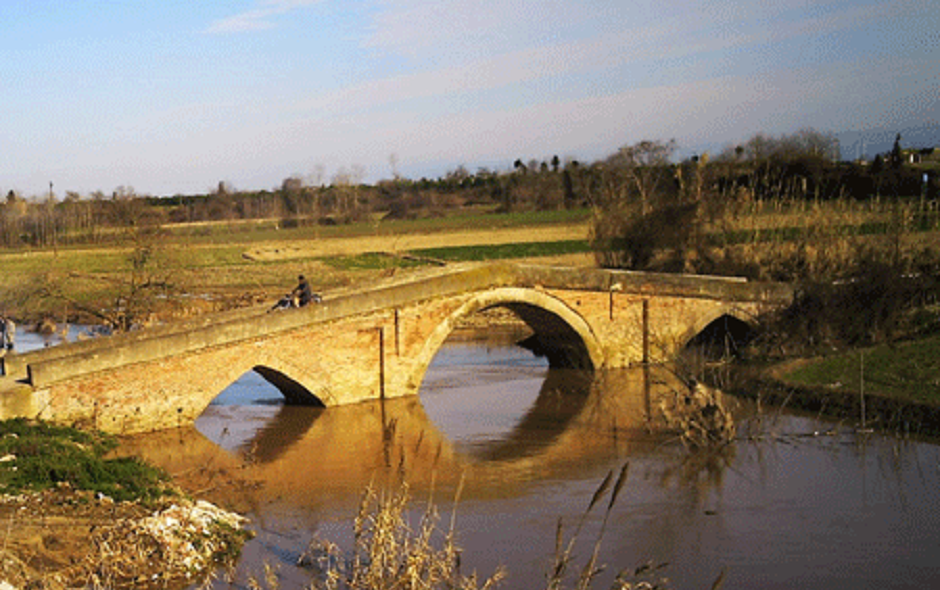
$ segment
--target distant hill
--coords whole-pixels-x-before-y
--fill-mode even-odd
[[[852,160],[862,157],[871,160],[878,154],[884,154],[891,150],[897,133],[901,134],[901,148],[908,148],[940,147],[940,123],[933,123],[920,126],[914,126],[900,129],[878,128],[860,131],[843,131],[835,134],[840,143],[842,160]]]

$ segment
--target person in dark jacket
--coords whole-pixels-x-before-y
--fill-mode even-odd
[[[314,298],[314,296],[310,286],[304,275],[299,275],[298,280],[298,284],[292,292],[292,299],[295,307],[303,307],[310,303]]]

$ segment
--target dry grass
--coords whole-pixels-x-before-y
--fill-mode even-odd
[[[91,498],[84,494],[63,488],[54,492],[3,498],[4,510],[10,511],[0,553],[0,587],[57,589],[74,588],[179,588],[214,576],[217,568],[234,566],[244,542],[251,536],[242,526],[243,518],[209,504],[179,499],[155,512],[150,512],[137,503],[119,503]]]
[[[719,448],[732,442],[735,438],[736,428],[731,412],[722,402],[720,391],[694,381],[686,391],[674,391],[672,396],[663,399],[660,408],[664,417],[667,427],[676,431],[685,446],[693,450]]]
[[[382,490],[370,485],[363,494],[354,523],[354,544],[350,551],[345,551],[330,540],[316,539],[301,558],[300,564],[315,570],[316,579],[308,586],[312,590],[476,590],[496,587],[508,572],[501,568],[484,579],[475,572],[465,574],[461,569],[461,550],[456,541],[456,506],[461,492],[458,487],[454,509],[446,529],[441,527],[438,511],[430,499],[415,525],[410,515],[411,498],[407,484],[400,484],[395,490]],[[607,566],[598,562],[600,548],[607,529],[609,518],[627,482],[628,464],[624,464],[619,473],[610,472],[597,489],[570,536],[566,538],[563,523],[559,520],[556,532],[555,553],[543,583],[546,590],[587,590],[595,586]],[[609,586],[613,590],[667,589],[668,581],[659,575],[665,564],[644,563],[618,572]],[[575,554],[585,524],[596,507],[606,503],[606,507],[598,532],[583,563],[576,563]],[[274,568],[266,567],[261,576],[250,579],[249,586],[254,590],[274,590],[280,587],[279,575]],[[712,588],[721,586],[721,576]],[[534,588],[543,584],[533,583]]]
[[[873,257],[908,265],[929,255],[926,251],[940,244],[940,215],[933,203],[874,199],[867,201],[844,199],[822,202],[800,199],[783,199],[763,202],[745,199],[738,207],[730,207],[707,229],[713,235],[726,236],[727,242],[718,245],[708,254],[717,264],[755,278],[776,280],[825,281],[841,277],[855,269],[860,259]]]
[[[96,551],[78,566],[72,580],[82,585],[99,588],[150,587],[167,587],[204,578],[216,568],[222,566],[233,566],[249,534],[241,528],[243,518],[204,502],[187,502],[176,503],[144,519],[119,521],[112,526],[96,532],[90,539]]]
[[[444,589],[469,590],[493,588],[504,576],[504,572],[498,571],[481,581],[474,572],[466,576],[460,569],[460,550],[456,542],[455,521],[453,515],[446,530],[440,529],[438,512],[430,500],[416,527],[411,524],[408,514],[410,496],[407,484],[402,484],[396,491],[385,491],[369,485],[363,495],[354,523],[354,546],[350,555],[346,555],[336,544],[325,540],[317,540],[302,558],[305,563],[316,566],[321,573],[310,588],[327,590],[342,589],[379,590]]]

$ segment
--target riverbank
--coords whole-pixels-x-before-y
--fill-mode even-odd
[[[6,525],[0,555],[0,589],[42,588],[48,590],[82,587],[127,588],[165,588],[182,587],[198,581],[236,558],[243,542],[242,518],[208,503],[181,498],[165,499],[157,507],[140,501],[120,502],[88,491],[62,486],[53,490],[0,497],[0,518]]]
[[[249,535],[244,529],[244,518],[205,502],[188,498],[171,483],[167,475],[135,458],[110,457],[118,442],[106,435],[22,420],[0,421],[0,518],[6,525],[0,536],[0,589],[101,587],[112,588],[181,587],[204,578],[220,566],[233,563]]]
[[[905,435],[940,436],[940,334],[932,334],[902,341],[849,350],[822,356],[790,359],[770,366],[756,365],[740,367],[727,388],[730,393],[773,406],[785,406],[833,418],[861,429],[873,429]]]

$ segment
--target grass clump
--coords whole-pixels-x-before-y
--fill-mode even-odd
[[[351,256],[340,256],[323,259],[324,264],[341,271],[370,270],[382,270],[396,268],[411,268],[428,265],[428,261],[415,259],[378,252],[372,252]]]
[[[106,458],[107,453],[117,446],[116,438],[103,433],[82,431],[74,428],[18,418],[0,422],[0,493],[15,494],[27,491],[39,491],[65,485],[77,490],[85,490],[106,495],[117,501],[154,500],[169,494],[168,476],[160,470],[132,457]]]
[[[365,253],[353,256],[340,256],[323,259],[324,263],[337,270],[369,270],[397,268],[410,268],[449,262],[472,262],[588,253],[592,250],[586,240],[560,240],[562,241],[490,244],[417,249],[405,255],[398,255],[376,252]]]
[[[684,390],[673,390],[672,394],[661,401],[660,408],[668,428],[675,431],[684,445],[691,450],[716,450],[733,442],[736,434],[736,427],[730,410],[722,401],[721,391],[693,380]]]

